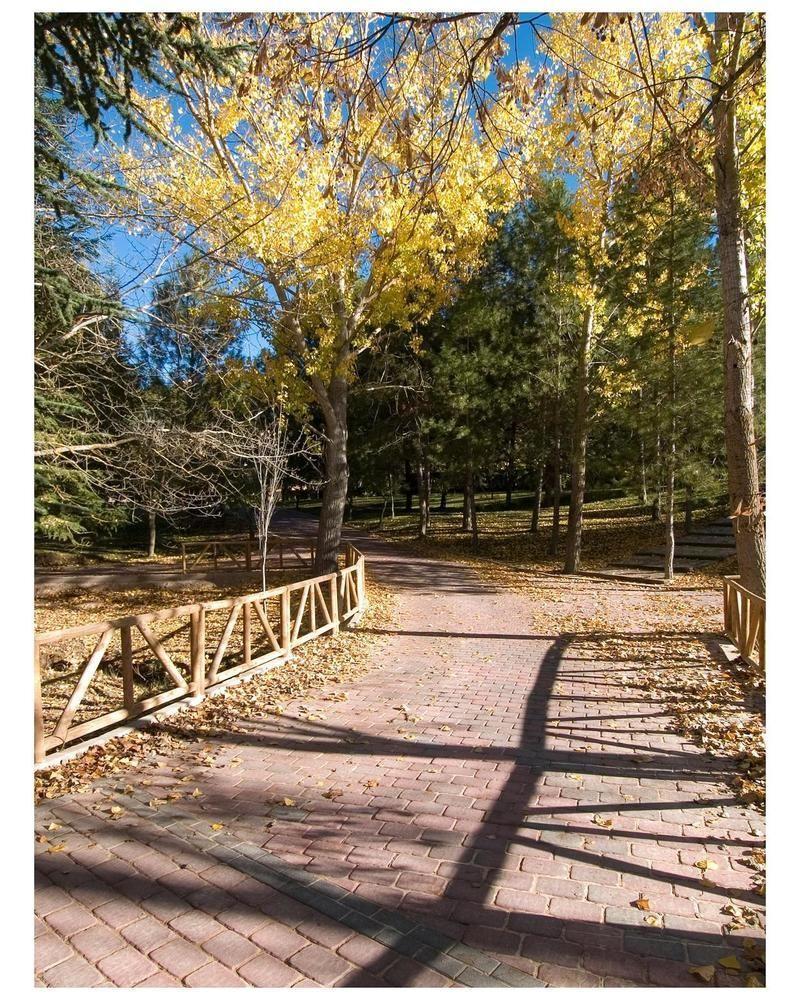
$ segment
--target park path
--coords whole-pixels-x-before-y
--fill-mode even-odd
[[[60,852],[37,843],[37,981],[47,985],[466,986],[699,985],[689,967],[712,965],[734,953],[746,970],[756,928],[723,933],[728,903],[761,909],[752,889],[744,851],[763,843],[763,816],[732,801],[720,765],[670,730],[662,709],[619,680],[632,664],[597,659],[597,628],[647,635],[646,593],[601,581],[576,580],[568,592],[553,588],[553,601],[590,626],[579,632],[559,631],[551,608],[483,580],[460,565],[413,556],[380,541],[352,536],[366,553],[371,573],[398,594],[395,621],[380,635],[370,673],[287,705],[282,715],[246,720],[228,740],[204,741],[37,810],[37,833],[57,822]],[[203,792],[151,808],[150,801],[196,788]],[[717,966],[716,984],[739,985],[742,979]],[[650,901],[647,912],[632,905],[639,897]],[[694,864],[711,859],[705,874]]]

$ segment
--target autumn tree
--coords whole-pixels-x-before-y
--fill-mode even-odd
[[[145,140],[119,155],[118,164],[133,197],[178,237],[231,264],[237,280],[258,280],[274,309],[272,348],[282,360],[284,377],[297,383],[296,395],[312,399],[324,416],[326,484],[319,529],[318,569],[329,571],[335,564],[347,491],[347,392],[357,354],[375,345],[387,325],[407,326],[413,318],[430,313],[448,294],[453,280],[473,267],[490,228],[489,214],[508,203],[508,172],[498,155],[498,145],[508,142],[500,126],[513,125],[514,96],[510,93],[493,144],[481,141],[476,123],[465,117],[454,119],[460,39],[448,24],[439,29],[436,47],[422,44],[394,58],[381,58],[380,49],[343,62],[305,63],[284,43],[289,32],[305,31],[309,43],[370,31],[372,15],[330,17],[321,22],[299,14],[274,18],[251,74],[230,88],[168,60],[163,67],[182,95],[182,106],[141,93],[136,100],[142,118],[163,137],[160,143]],[[247,18],[230,30],[243,41],[255,36]],[[488,57],[480,72],[490,72]]]

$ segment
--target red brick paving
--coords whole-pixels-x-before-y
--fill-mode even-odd
[[[383,544],[364,542],[372,571],[398,591],[397,621],[375,652],[375,668],[363,677],[287,705],[282,715],[246,721],[229,738],[182,751],[146,770],[150,790],[202,788],[202,798],[180,800],[205,833],[217,821],[241,843],[262,847],[280,859],[486,953],[486,970],[469,969],[461,981],[479,986],[500,960],[553,986],[698,985],[687,969],[738,952],[745,938],[760,938],[760,928],[726,936],[723,906],[731,900],[761,910],[742,853],[762,839],[763,816],[732,801],[719,766],[672,731],[660,708],[624,686],[619,675],[631,665],[600,660],[589,636],[548,635],[537,627],[537,606],[522,595],[497,591],[459,566],[403,556]],[[459,962],[437,966],[437,951],[417,962],[184,843],[133,815],[109,821],[107,791],[100,789],[41,807],[39,826],[60,819],[66,850],[55,855],[39,847],[37,975],[45,985],[343,985],[450,986]],[[579,613],[640,628],[635,592],[580,580],[572,598]],[[718,866],[704,879],[694,862],[707,856]],[[641,894],[651,902],[647,914],[631,905]],[[215,760],[210,767],[201,760],[208,746]]]

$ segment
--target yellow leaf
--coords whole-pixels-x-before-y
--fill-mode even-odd
[[[292,807],[296,804],[294,800],[286,796],[282,801],[283,805],[287,807]]]
[[[729,955],[718,960],[718,964],[731,971],[741,971],[742,967],[736,955]]]
[[[710,982],[714,979],[715,973],[715,967],[712,965],[703,965],[705,966],[694,967],[690,967],[689,972],[706,982]]]
[[[610,828],[614,825],[611,819],[603,817],[598,814],[595,814],[592,820],[594,824],[604,828]]]
[[[66,845],[63,843],[58,844],[54,844],[49,847],[47,853],[57,853],[65,850]]]
[[[218,831],[222,829],[223,829],[223,824],[216,822],[218,823],[214,823],[210,824],[210,828],[213,830]]]
[[[704,873],[708,870],[714,870],[718,868],[718,865],[713,860],[706,858],[702,858],[694,863],[694,867],[698,868]]]

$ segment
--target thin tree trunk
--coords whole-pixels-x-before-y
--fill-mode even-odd
[[[394,479],[392,473],[389,477],[390,499],[390,516],[393,521],[395,518],[395,507],[394,484]]]
[[[540,459],[537,470],[534,494],[534,499],[531,519],[530,530],[532,534],[538,533],[538,529],[541,509],[543,488],[544,472],[544,459]]]
[[[447,511],[447,490],[442,488],[440,497],[439,510],[442,511]]]
[[[561,477],[561,395],[560,380],[561,358],[561,316],[559,312],[559,336],[558,351],[556,361],[556,380],[553,413],[553,443],[552,466],[552,520],[551,533],[548,550],[551,555],[556,555],[559,547],[560,533]]]
[[[474,488],[472,467],[471,462],[468,465],[465,476],[462,517],[462,531],[472,531],[472,514],[473,508],[472,495]]]
[[[585,309],[580,340],[577,370],[576,395],[571,463],[571,489],[564,571],[568,573],[576,573],[580,566],[583,508],[586,479],[586,460],[588,433],[589,372],[593,343],[594,313],[595,309],[593,301]]]
[[[646,505],[648,501],[647,474],[646,451],[645,438],[643,430],[643,406],[642,393],[640,389],[638,396],[638,429],[640,480],[640,499],[642,504]]]
[[[154,511],[148,511],[148,557],[153,557],[155,554],[157,537],[156,526],[156,515]]]
[[[426,458],[422,454],[418,462],[419,502],[419,524],[418,533],[420,538],[427,537],[430,520],[430,469]]]
[[[513,490],[515,485],[516,471],[516,432],[517,430],[516,421],[512,421],[509,437],[509,445],[507,469],[506,482],[506,494],[505,505],[506,509],[511,509],[513,500]]]
[[[330,573],[336,570],[347,496],[349,475],[347,451],[347,383],[343,377],[336,377],[332,382],[328,395],[330,404],[324,410],[326,433],[323,455],[326,477],[318,530],[315,569],[318,574]]]
[[[735,97],[729,91],[714,105],[713,118],[715,138],[714,169],[722,298],[725,387],[725,430],[730,508],[736,543],[738,567],[742,585],[762,597],[766,590],[765,518],[759,486],[759,468],[754,419],[754,381],[752,363],[752,332],[748,296],[748,280],[741,204]],[[738,25],[741,14],[719,13],[715,21],[716,48],[719,53]],[[736,65],[728,67],[729,76],[735,71]]]
[[[405,505],[406,512],[412,512],[413,488],[411,466],[410,461],[406,458],[405,464],[406,494]]]
[[[675,548],[674,517],[675,469],[676,457],[676,336],[674,307],[675,287],[674,195],[670,189],[669,201],[670,213],[669,308],[668,325],[668,434],[666,464],[666,498],[664,579],[668,582],[672,581],[674,576],[674,552]]]
[[[470,513],[471,531],[472,535],[471,540],[472,548],[477,550],[478,544],[478,523],[476,505],[475,487],[474,478],[474,473],[471,468],[470,508]]]

